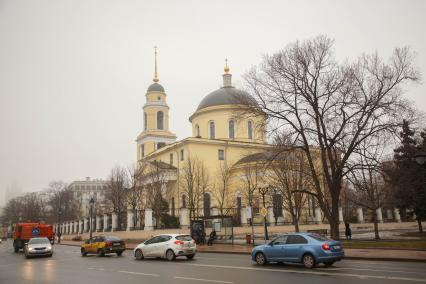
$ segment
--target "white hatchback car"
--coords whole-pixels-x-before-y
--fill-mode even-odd
[[[134,255],[137,260],[141,260],[147,257],[156,257],[165,258],[170,261],[174,260],[177,257],[181,256],[185,256],[189,259],[191,259],[195,256],[196,252],[196,246],[195,242],[190,235],[178,234],[162,234],[154,237],[138,245],[134,250]]]

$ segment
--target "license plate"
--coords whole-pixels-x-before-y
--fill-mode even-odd
[[[341,246],[334,246],[334,249],[341,249]]]
[[[113,246],[121,246],[121,243],[113,243]]]

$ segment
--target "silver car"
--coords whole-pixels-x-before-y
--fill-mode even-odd
[[[53,247],[48,238],[31,238],[24,248],[24,253],[26,258],[29,258],[33,256],[47,256],[51,257],[53,254]]]
[[[189,235],[179,234],[162,234],[154,237],[138,245],[134,250],[134,255],[137,260],[141,260],[147,257],[156,257],[165,258],[170,261],[174,260],[175,258],[180,256],[184,256],[188,259],[192,259],[196,253],[196,245],[194,240]]]

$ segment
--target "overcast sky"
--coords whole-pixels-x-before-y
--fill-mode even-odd
[[[188,119],[204,96],[220,86],[224,62],[224,58],[228,58],[234,83],[241,85],[241,77],[251,66],[259,63],[263,54],[271,53],[284,47],[289,43],[323,34],[335,39],[336,54],[339,60],[352,59],[364,52],[377,52],[388,58],[394,47],[408,45],[418,53],[417,63],[424,76],[426,68],[426,1],[389,1],[354,1],[281,1],[217,1],[162,1],[50,0],[0,0],[0,205],[5,189],[11,184],[19,184],[25,192],[44,189],[52,179],[68,182],[86,177],[105,178],[114,164],[129,165],[136,160],[135,138],[142,129],[142,111],[146,89],[153,80],[153,46],[159,46],[159,82],[165,87],[170,108],[170,128],[181,139],[190,135],[191,129]],[[414,101],[419,109],[426,110],[426,88],[424,84],[408,88],[407,96]]]

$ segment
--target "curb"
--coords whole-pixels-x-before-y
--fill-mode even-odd
[[[426,259],[406,258],[394,258],[374,257],[368,257],[358,256],[360,257],[354,256],[345,256],[345,259],[355,260],[359,260],[380,261],[387,261],[408,262],[413,262],[426,263]],[[248,252],[243,252],[223,251],[207,251],[199,250],[196,252],[201,253],[215,253],[226,254],[245,255],[249,255],[252,253]],[[78,246],[80,245],[72,244],[61,244],[59,245],[74,246]],[[133,250],[133,248],[126,248],[126,250]]]

